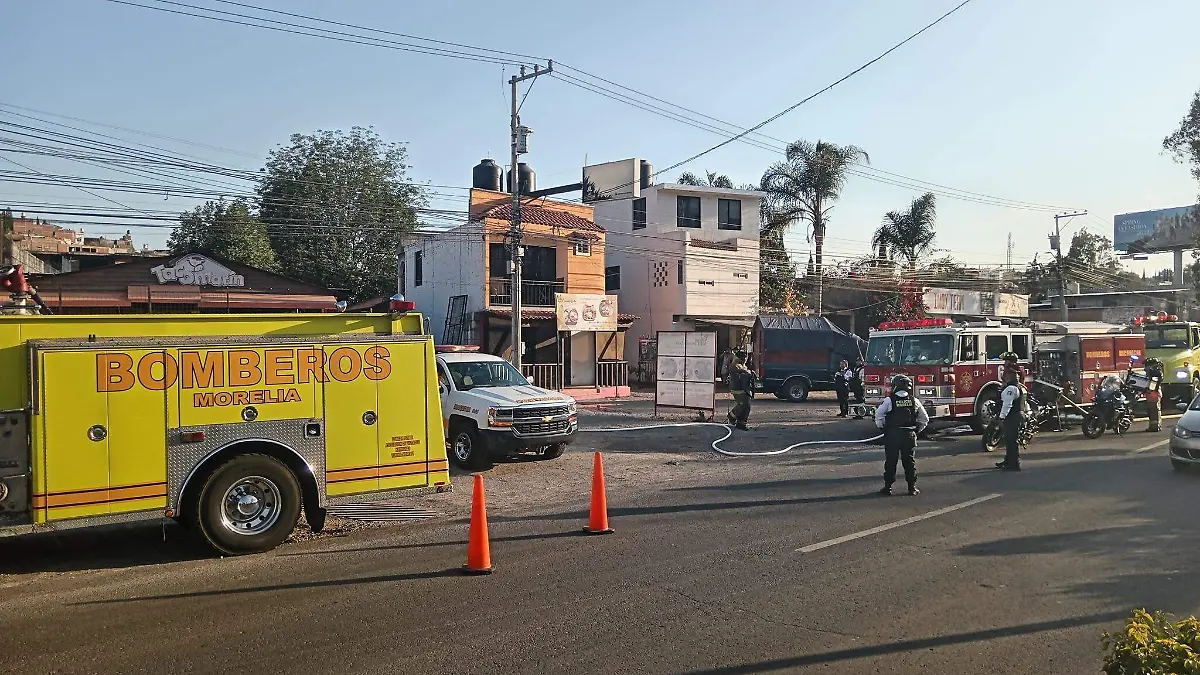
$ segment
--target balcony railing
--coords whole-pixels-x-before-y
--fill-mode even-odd
[[[608,387],[627,387],[629,383],[629,374],[628,363],[625,361],[601,361],[596,363],[596,386],[601,388]]]
[[[535,386],[545,389],[554,390],[561,390],[563,386],[563,367],[559,364],[523,364],[521,368],[522,374]]]
[[[524,307],[555,307],[555,293],[565,293],[565,281],[541,281],[523,280],[521,284],[521,302]],[[512,306],[511,280],[507,278],[491,278],[489,288],[489,304],[495,306]]]

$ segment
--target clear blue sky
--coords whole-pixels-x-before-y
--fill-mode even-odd
[[[1200,81],[1200,46],[1190,28],[1200,24],[1200,3],[1193,0],[975,0],[958,13],[868,70],[763,129],[772,136],[858,144],[868,151],[875,168],[1014,200],[1086,208],[1094,215],[1072,223],[1111,236],[1112,214],[1194,203],[1199,189],[1184,167],[1160,153],[1161,139],[1176,127]],[[503,161],[508,151],[507,105],[502,67],[294,36],[90,0],[0,2],[0,43],[7,45],[0,73],[0,101],[239,150],[252,156],[171,146],[228,165],[257,169],[266,152],[295,132],[370,124],[387,139],[407,142],[415,180],[466,187],[472,165],[487,155]],[[382,0],[258,0],[255,4],[401,32],[548,57],[730,122],[750,126],[830,83],[957,4],[954,0],[865,0],[838,3],[698,0],[627,4],[524,2],[518,17],[502,2],[386,2]],[[542,187],[577,180],[581,164],[639,156],[662,168],[715,143],[717,137],[546,78],[537,83],[521,114],[535,133],[530,162]],[[1046,249],[1050,215],[941,198],[939,205],[939,244],[968,262],[1003,263],[1008,232],[1012,231],[1019,264]],[[905,207],[918,191],[854,177],[833,216],[829,247],[833,256],[862,251],[884,212]],[[755,147],[734,143],[685,168],[726,172],[737,182],[754,182],[775,156]],[[0,183],[0,202],[38,199],[37,194],[75,203],[102,203],[76,191]],[[22,160],[45,171],[91,174],[100,171],[38,158]],[[136,207],[192,206],[177,199],[113,195]],[[136,231],[136,241],[161,244],[162,231]],[[790,241],[808,255],[802,232]],[[462,207],[464,203],[437,199],[437,207]]]

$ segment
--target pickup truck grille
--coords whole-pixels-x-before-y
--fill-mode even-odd
[[[569,420],[563,420],[548,422],[518,422],[514,424],[514,428],[517,433],[521,435],[542,435],[564,433],[568,431],[570,424]]]
[[[549,407],[515,408],[513,411],[513,417],[518,420],[534,418],[539,419],[543,417],[565,415],[568,413],[568,406],[554,406]]]

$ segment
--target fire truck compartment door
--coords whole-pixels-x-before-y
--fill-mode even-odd
[[[92,374],[96,372],[96,357],[93,351],[37,351],[41,433],[43,444],[42,470],[35,485],[33,502],[36,522],[109,514],[109,425],[107,392],[98,391]]]
[[[377,382],[364,376],[362,370],[362,346],[350,344],[326,345],[324,351],[329,375],[325,378],[323,395],[326,441],[326,491],[331,496],[335,496],[375,491],[379,489],[378,406]]]
[[[379,422],[378,427],[379,443],[380,489],[394,489],[427,485],[429,478],[429,442],[431,438],[440,438],[440,405],[438,399],[430,397],[430,380],[437,377],[435,372],[427,372],[426,343],[416,342],[375,345],[367,350],[386,350],[378,355],[386,355],[390,366],[386,376],[378,379]],[[369,362],[379,363],[379,359],[370,359],[371,352],[367,352]]]

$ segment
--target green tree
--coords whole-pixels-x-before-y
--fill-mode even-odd
[[[264,222],[283,271],[292,277],[327,287],[347,289],[353,301],[392,294],[396,291],[395,264],[397,247],[403,235],[413,231],[417,224],[417,210],[426,204],[421,190],[407,179],[406,149],[403,145],[386,142],[370,128],[355,127],[348,131],[318,131],[312,135],[294,134],[289,144],[271,152],[258,188],[260,219]]]
[[[934,193],[927,193],[915,199],[907,211],[890,211],[885,215],[882,223],[873,235],[872,246],[884,252],[898,263],[902,263],[910,268],[915,268],[918,262],[932,251],[936,237],[936,199]]]
[[[1174,156],[1178,162],[1191,164],[1191,173],[1200,182],[1200,91],[1197,91],[1193,98],[1188,111],[1183,118],[1178,129],[1164,139],[1163,144],[1164,150]]]
[[[823,244],[832,208],[844,187],[850,167],[854,164],[869,162],[866,152],[856,146],[841,146],[823,141],[812,142],[799,140],[787,145],[784,161],[775,163],[766,171],[761,182],[762,189],[767,192],[766,218],[763,219],[763,231],[768,234],[775,229],[783,231],[800,222],[806,222],[811,226],[815,250],[816,296],[814,306],[818,315],[822,312],[823,292]]]
[[[249,205],[243,199],[231,202],[211,201],[179,215],[179,226],[168,236],[167,245],[172,253],[179,254],[196,252],[267,270],[277,270],[276,257],[265,227],[252,213]]]
[[[681,173],[676,182],[679,184],[710,187],[733,189],[734,185],[731,179],[726,175],[717,173],[710,171],[706,171],[706,176],[702,178],[690,172],[685,172]]]

